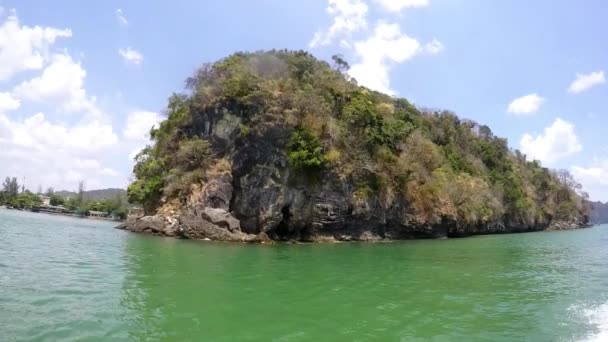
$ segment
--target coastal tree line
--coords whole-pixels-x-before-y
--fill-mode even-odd
[[[0,193],[0,204],[16,208],[29,208],[41,205],[42,201],[40,197],[28,190],[26,190],[24,186],[19,184],[16,177],[6,177],[2,184],[2,190]]]
[[[128,203],[119,193],[112,198],[92,199],[88,199],[85,195],[86,190],[84,181],[79,182],[77,192],[72,196],[63,196],[55,192],[54,188],[50,187],[43,191],[40,185],[35,193],[25,188],[25,184],[19,184],[17,177],[6,177],[2,183],[0,191],[0,205],[6,206],[18,209],[34,209],[43,206],[43,197],[48,197],[50,206],[62,208],[67,212],[81,216],[85,216],[89,215],[91,211],[102,212],[109,216],[113,216],[121,218],[125,218],[128,212]]]

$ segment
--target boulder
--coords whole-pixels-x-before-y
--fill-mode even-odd
[[[202,240],[207,239],[219,241],[246,242],[252,242],[256,240],[256,235],[243,233],[239,230],[235,231],[231,231],[224,227],[219,226],[199,217],[192,215],[184,215],[179,218],[183,236],[190,239],[200,239]]]
[[[207,207],[202,210],[201,215],[202,218],[215,225],[229,230],[231,232],[241,231],[240,225],[240,221],[234,217],[229,213],[225,210],[220,208],[213,208]]]
[[[166,228],[168,228],[168,223],[164,216],[156,215],[152,216],[146,216],[129,220],[127,224],[130,231],[142,233],[144,232],[153,234],[173,236],[175,234],[168,234],[171,230]]]

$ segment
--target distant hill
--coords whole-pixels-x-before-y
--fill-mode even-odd
[[[590,223],[595,224],[597,224],[608,223],[608,203],[603,203],[598,201],[596,202],[590,202],[591,206],[590,217]]]
[[[90,190],[84,192],[84,198],[87,200],[92,200],[113,199],[119,196],[124,198],[126,203],[127,192],[126,190],[117,188],[109,188],[107,189]],[[55,194],[65,198],[76,197],[78,193],[69,191],[56,191]]]

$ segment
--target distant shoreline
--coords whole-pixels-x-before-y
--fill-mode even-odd
[[[25,209],[19,209],[11,208],[4,206],[0,206],[0,210],[1,209],[16,211],[22,211],[34,213],[39,214],[45,214],[57,216],[63,216],[83,219],[87,219],[103,221],[116,222],[125,222],[122,220],[118,220],[110,218],[103,217],[89,216],[85,216],[67,213],[63,213],[48,211],[39,210]]]

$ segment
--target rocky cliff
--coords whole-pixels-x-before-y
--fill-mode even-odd
[[[124,228],[133,231],[196,239],[257,242],[273,240],[334,241],[433,238],[582,227],[587,223],[587,210],[577,192],[577,185],[569,175],[551,171],[507,148],[505,139],[495,138],[487,127],[459,119],[449,112],[421,112],[402,99],[395,99],[357,86],[356,82],[342,73],[347,64],[338,58],[334,69],[303,52],[274,52],[238,54],[211,65],[205,65],[187,83],[192,93],[172,96],[168,108],[168,119],[151,132],[155,144],[140,153],[134,171],[137,179],[129,188],[130,199],[143,205],[145,212],[130,215]]]
[[[604,203],[600,201],[595,202],[589,202],[590,208],[590,212],[589,219],[592,224],[603,224],[608,223],[608,203]]]

